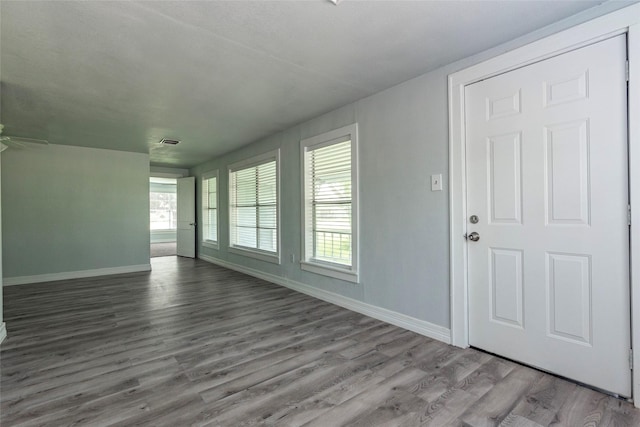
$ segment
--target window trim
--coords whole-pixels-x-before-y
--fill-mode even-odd
[[[281,217],[280,204],[281,196],[280,173],[280,148],[227,165],[228,183],[229,235],[228,252],[276,264],[281,264]],[[276,225],[277,229],[276,236],[277,243],[275,253],[254,248],[243,247],[232,243],[232,238],[233,234],[232,229],[233,225],[231,219],[233,216],[232,193],[232,184],[231,173],[245,169],[255,167],[274,160],[276,163]]]
[[[300,140],[301,170],[302,183],[301,194],[302,205],[301,220],[302,229],[301,236],[301,254],[300,266],[302,270],[359,284],[359,189],[358,180],[359,176],[358,155],[358,124],[354,123],[319,135]],[[307,224],[308,206],[307,188],[309,177],[309,172],[307,166],[307,155],[310,151],[343,142],[345,137],[349,137],[351,142],[351,173],[352,195],[351,205],[352,215],[352,226],[351,235],[352,247],[351,266],[344,266],[337,264],[315,260],[308,252],[308,244],[309,224]]]
[[[219,221],[219,212],[220,206],[219,201],[219,170],[216,169],[205,173],[202,175],[201,180],[202,190],[204,190],[204,183],[205,181],[215,177],[216,179],[216,232],[217,240],[213,241],[205,238],[205,228],[211,225],[206,225],[204,214],[205,214],[204,203],[204,191],[202,191],[202,212],[203,216],[202,220],[203,228],[202,226],[201,236],[202,246],[205,247],[215,249],[219,249],[220,232]],[[208,201],[207,203],[207,210],[208,208]],[[207,195],[207,201],[208,199],[208,193]]]

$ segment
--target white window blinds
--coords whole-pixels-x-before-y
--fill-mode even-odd
[[[217,188],[217,176],[211,176],[211,177],[203,179],[202,191],[203,211],[203,220],[204,224],[203,231],[203,241],[217,243],[218,239],[218,233]]]
[[[277,170],[276,159],[270,159],[260,164],[235,170],[230,170],[230,233],[231,245],[237,247],[255,249],[272,253],[278,253]]]
[[[329,145],[321,145],[317,148],[310,147],[307,153],[307,162],[308,174],[306,194],[309,198],[308,204],[310,227],[307,231],[308,238],[311,242],[311,260],[321,261],[349,266],[352,264],[352,178],[351,141],[348,136],[340,140],[334,141]]]

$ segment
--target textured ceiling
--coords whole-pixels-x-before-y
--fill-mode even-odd
[[[480,1],[370,2],[343,0],[337,7],[325,0],[300,1],[152,2],[15,2],[0,1],[1,119],[7,135],[47,139],[52,143],[150,153],[152,164],[189,167],[456,60],[480,52],[603,2],[599,1]],[[157,143],[164,136],[184,141],[177,147],[162,146]]]

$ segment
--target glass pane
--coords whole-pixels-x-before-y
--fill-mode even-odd
[[[210,192],[208,196],[208,207],[211,208],[217,208],[217,199],[215,191],[214,193],[212,193]]]
[[[164,193],[150,192],[150,230],[160,230],[177,229],[177,197],[176,193]]]
[[[325,261],[347,265],[351,265],[352,258],[351,249],[352,216],[351,159],[351,141],[346,141],[313,150],[309,153],[308,164],[311,175],[308,190],[312,199],[311,204],[312,229],[314,258]]]
[[[256,207],[237,207],[236,211],[237,211],[236,225],[240,227],[257,227],[256,220]]]
[[[348,204],[318,204],[314,206],[314,222],[313,226],[314,230],[328,231],[332,231],[351,234],[351,203]]]
[[[242,246],[253,248],[257,248],[257,243],[256,228],[243,228],[241,227],[237,229],[237,240],[236,244]]]
[[[275,229],[277,224],[276,211],[276,206],[261,206],[258,208],[259,216],[259,226],[262,228],[270,228]]]
[[[276,166],[275,161],[257,166],[258,176],[258,204],[275,204],[277,195],[276,192]]]
[[[276,234],[275,230],[271,229],[259,229],[259,249],[265,250],[267,251],[276,252],[277,243],[276,238]]]
[[[324,232],[315,232],[314,235],[314,256],[316,259],[347,265],[351,265],[351,235],[347,234]]]
[[[235,187],[236,201],[236,205],[254,205],[256,202],[256,173],[254,168],[250,168],[235,173],[236,177],[236,189]]]
[[[206,239],[214,241],[217,241],[217,209],[208,209],[208,223]]]

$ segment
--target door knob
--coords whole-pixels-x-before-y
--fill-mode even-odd
[[[468,240],[474,241],[479,241],[480,239],[480,235],[476,232],[472,232],[467,236]]]

